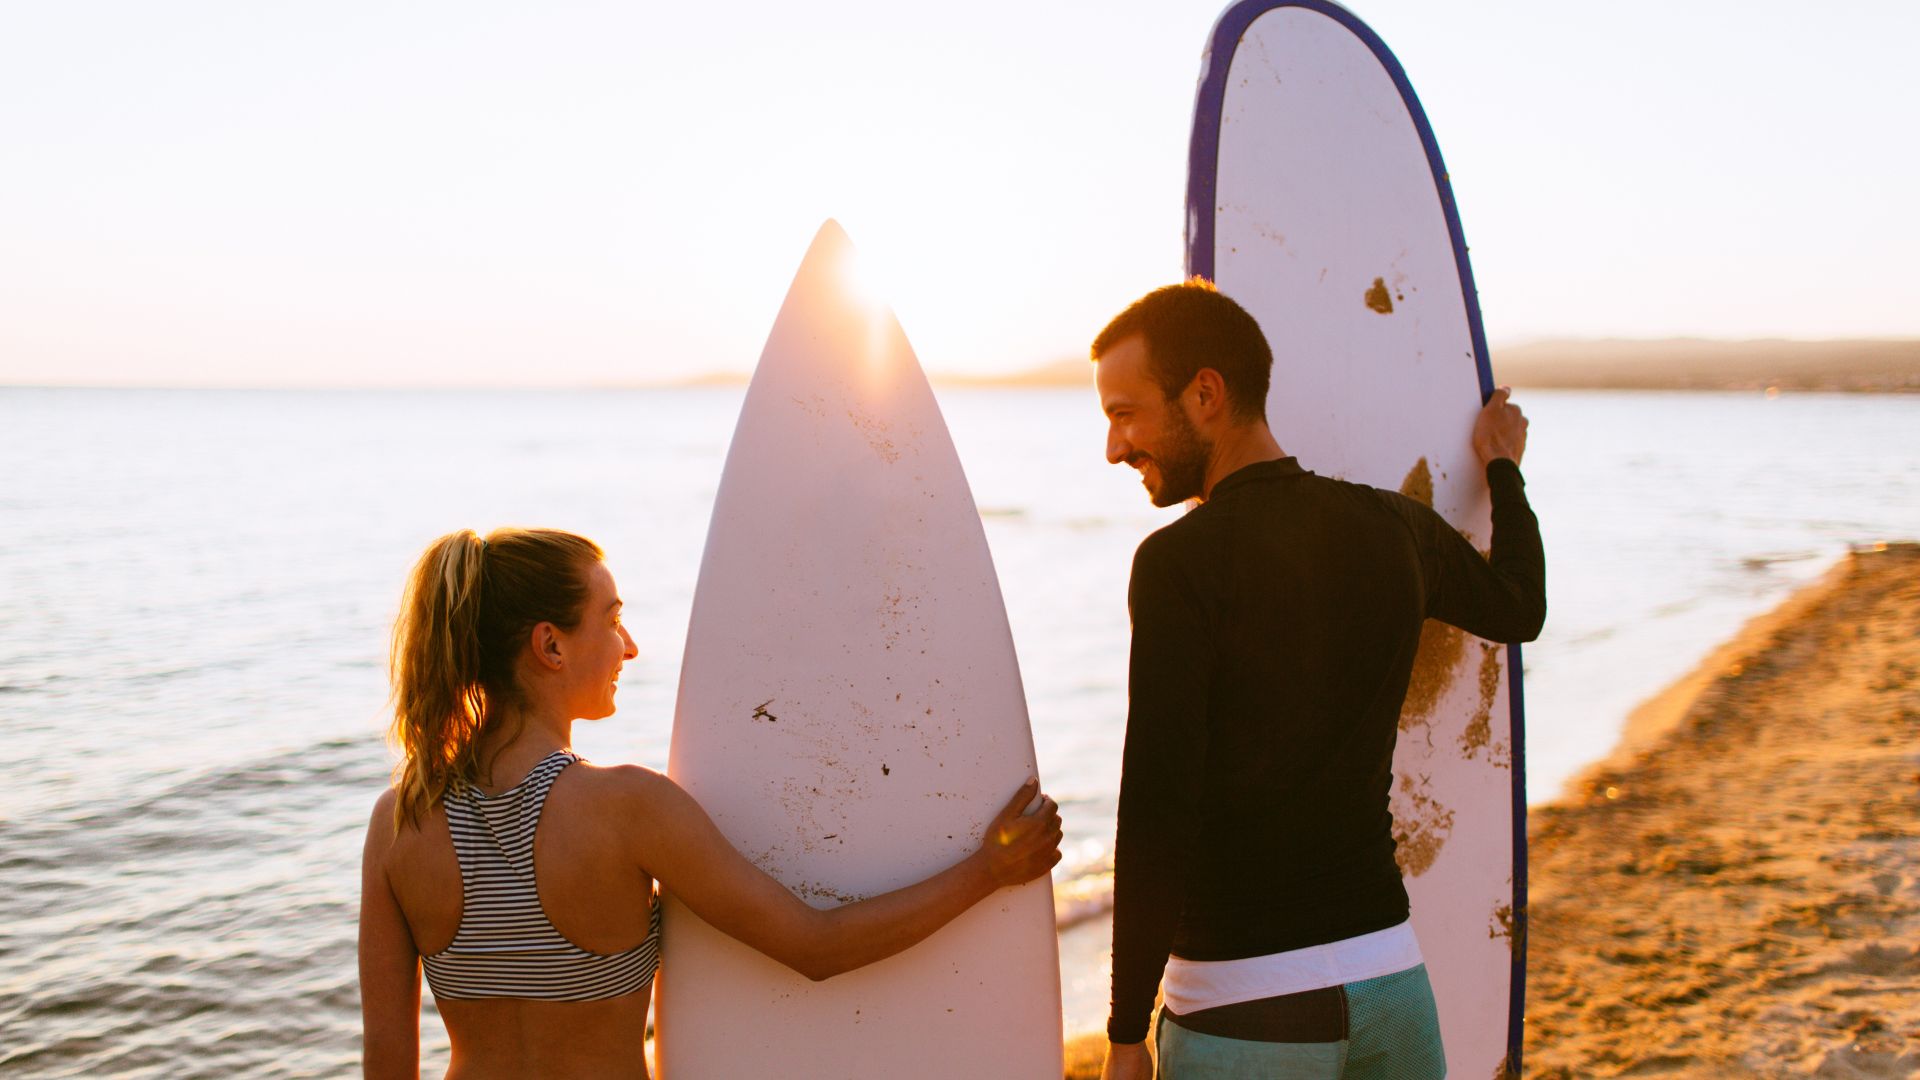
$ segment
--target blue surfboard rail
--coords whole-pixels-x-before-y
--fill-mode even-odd
[[[1451,241],[1484,404],[1495,390],[1475,283],[1449,175],[1425,113],[1402,66],[1381,38],[1351,11],[1330,0],[1239,0],[1221,13],[1210,38],[1207,63],[1197,90],[1190,144],[1186,209],[1186,259],[1188,276],[1215,280],[1215,221],[1219,140],[1228,74],[1241,38],[1257,19],[1280,8],[1299,8],[1332,18],[1365,44],[1393,81],[1422,141]],[[1522,1063],[1527,911],[1527,849],[1522,662],[1520,645],[1507,646],[1513,787],[1512,799],[1514,886],[1507,1067],[1509,1076],[1519,1077]]]

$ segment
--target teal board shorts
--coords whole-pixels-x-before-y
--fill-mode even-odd
[[[1161,1009],[1157,1030],[1158,1080],[1439,1080],[1447,1074],[1435,1002],[1424,964],[1400,972],[1334,987],[1208,1009],[1183,1016]]]

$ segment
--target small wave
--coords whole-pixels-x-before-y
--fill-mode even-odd
[[[34,679],[26,679],[14,681],[0,681],[0,695],[15,694],[29,694],[43,692],[50,686],[57,683],[73,681],[71,677],[54,672]]]
[[[1113,909],[1113,872],[1111,866],[1103,863],[1076,873],[1053,885],[1056,929],[1063,930],[1104,916]]]
[[[205,812],[207,802],[259,805],[267,793],[305,786],[317,791],[337,789],[339,785],[370,787],[386,774],[386,755],[370,748],[370,740],[358,737],[333,737],[303,747],[216,768],[185,777],[159,791],[76,819],[74,823],[85,827],[102,827],[152,816],[166,820],[188,806],[196,816]]]
[[[141,685],[169,680],[183,676],[242,670],[259,664],[259,657],[244,657],[173,666],[144,671],[135,671],[121,675],[118,681],[127,685]]]
[[[1114,518],[1099,516],[1082,516],[1062,520],[1059,524],[1067,530],[1079,532],[1100,530],[1110,528],[1117,524]]]
[[[1740,563],[1743,568],[1750,570],[1765,570],[1776,564],[1811,560],[1819,557],[1821,553],[1813,551],[1793,551],[1778,553],[1762,553],[1742,557]]]
[[[1698,606],[1701,601],[1701,597],[1690,597],[1660,605],[1653,609],[1652,615],[1656,617],[1666,617],[1684,613]]]

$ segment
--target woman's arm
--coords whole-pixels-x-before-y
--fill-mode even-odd
[[[628,787],[636,804],[629,820],[648,822],[648,828],[627,830],[638,846],[637,861],[652,877],[711,925],[816,981],[883,959],[916,944],[998,889],[1036,879],[1059,861],[1060,821],[1054,801],[1044,796],[1032,814],[1021,813],[1039,791],[1037,781],[1029,780],[989,825],[980,849],[956,864],[914,885],[828,910],[813,909],[738,852],[690,795],[662,774],[634,770],[642,778]]]
[[[418,1077],[420,990],[419,956],[408,927],[386,876],[386,858],[393,841],[395,794],[390,788],[378,801],[370,819],[363,857],[361,906],[359,924],[359,969],[363,1024],[363,1073],[366,1078]]]

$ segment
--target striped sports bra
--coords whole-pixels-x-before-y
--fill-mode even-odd
[[[558,749],[538,763],[517,786],[491,797],[472,787],[448,791],[443,799],[462,877],[463,911],[453,941],[444,951],[422,958],[426,979],[436,999],[516,998],[561,1001],[603,1000],[648,989],[657,968],[661,909],[657,897],[652,902],[649,934],[637,947],[617,954],[594,954],[567,940],[548,920],[537,894],[533,863],[533,838],[548,792],[560,772],[581,757]]]

